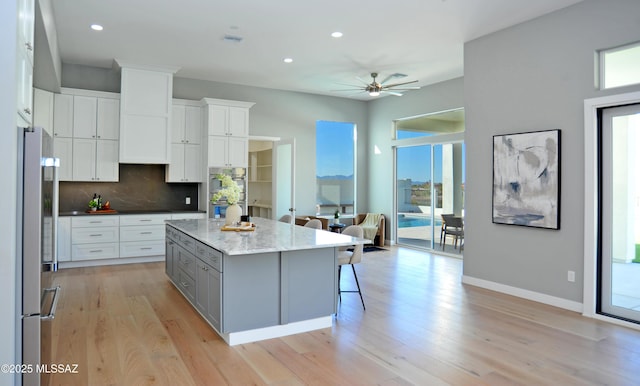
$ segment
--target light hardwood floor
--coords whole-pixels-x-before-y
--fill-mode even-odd
[[[156,263],[62,270],[57,277],[63,291],[54,325],[54,363],[78,364],[79,374],[54,374],[52,382],[58,385],[379,385],[640,385],[640,332],[583,317],[575,313],[461,284],[462,260],[394,247],[387,252],[365,253],[364,262],[356,266],[368,310],[363,311],[358,294],[343,294],[342,304],[331,328],[287,337],[232,347],[227,346],[191,307],[165,277],[163,264]],[[343,290],[352,284],[350,270],[344,270]]]

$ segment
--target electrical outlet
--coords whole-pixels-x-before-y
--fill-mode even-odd
[[[191,203],[191,198],[187,196],[185,200],[185,204],[188,205],[192,204]]]
[[[575,282],[575,272],[573,271],[568,271],[567,280],[570,282]]]

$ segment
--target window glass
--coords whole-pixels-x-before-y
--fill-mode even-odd
[[[634,44],[602,51],[600,53],[601,77],[601,87],[604,89],[623,86],[640,83],[640,42]]]
[[[353,214],[355,205],[355,159],[356,127],[354,123],[341,122],[317,121],[316,126],[316,212],[322,215],[332,215],[337,211],[341,214]]]

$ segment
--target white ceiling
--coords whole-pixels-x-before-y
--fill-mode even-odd
[[[346,88],[339,83],[358,84],[357,76],[369,82],[371,71],[380,73],[379,81],[391,74],[401,73],[409,76],[394,81],[420,81],[413,85],[423,86],[463,75],[463,43],[468,41],[576,3],[582,0],[327,0],[321,1],[281,0],[54,0],[52,4],[58,36],[58,43],[63,63],[80,64],[111,69],[114,59],[141,64],[181,67],[176,76],[269,88],[371,100],[367,93],[337,92],[331,90]],[[243,37],[239,44],[222,39],[226,34]],[[95,32],[88,27],[93,23],[104,25],[104,31]],[[342,31],[344,36],[338,39],[329,36],[333,31]],[[294,58],[292,64],[282,62],[285,57]]]

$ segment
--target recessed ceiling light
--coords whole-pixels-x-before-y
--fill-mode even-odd
[[[103,30],[103,26],[98,24],[93,24],[91,25],[91,29],[92,29],[96,31],[101,31]]]
[[[331,36],[335,38],[339,38],[343,36],[343,33],[338,31],[331,33]]]
[[[284,61],[286,63],[292,63],[293,61],[293,59],[291,58],[284,58],[283,62]]]

